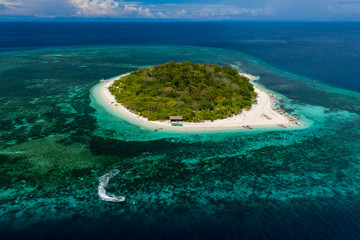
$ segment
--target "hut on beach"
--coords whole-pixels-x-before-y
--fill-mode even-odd
[[[170,116],[170,122],[179,122],[183,121],[183,120],[182,116]]]

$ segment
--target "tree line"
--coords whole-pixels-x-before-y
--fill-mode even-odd
[[[196,122],[207,120],[223,119],[242,112],[243,109],[250,109],[253,102],[256,96],[253,86],[246,77],[240,76],[236,70],[226,66],[220,66],[215,64],[205,63],[198,64],[186,61],[184,62],[170,62],[154,66],[147,69],[140,69],[130,74],[115,81],[113,85],[109,87],[110,92],[114,95],[117,101],[133,112],[151,120],[168,120],[171,115],[178,115],[183,116],[183,120]]]

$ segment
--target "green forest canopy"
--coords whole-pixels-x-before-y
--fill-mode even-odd
[[[147,69],[140,69],[130,74],[115,81],[113,85],[109,87],[110,92],[114,95],[117,101],[133,112],[151,120],[168,120],[170,116],[183,116],[183,120],[196,122],[207,120],[223,119],[242,112],[243,108],[250,109],[253,102],[256,96],[253,86],[246,77],[240,76],[236,70],[226,66],[220,66],[215,64],[205,63],[198,64],[186,61],[181,63],[170,62],[154,66]]]

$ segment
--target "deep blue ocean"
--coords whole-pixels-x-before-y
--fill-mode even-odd
[[[0,23],[0,239],[269,239],[360,239],[360,23],[298,23],[270,22],[118,23]],[[312,123],[310,127],[299,130],[285,131],[281,129],[184,134],[148,131],[116,118],[95,102],[90,91],[100,80],[170,61],[186,60],[228,65],[238,70],[260,77],[259,83],[283,98],[287,112],[298,115]],[[106,191],[126,197],[125,203],[102,202],[97,193],[99,178],[117,168],[120,173],[109,181]]]

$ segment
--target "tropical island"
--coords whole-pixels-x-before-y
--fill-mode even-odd
[[[131,111],[151,121],[162,120],[168,120],[170,116],[182,116],[183,121],[194,122],[200,122],[206,120],[224,119],[240,113],[245,109],[250,109],[257,95],[253,86],[246,77],[239,75],[237,71],[227,66],[220,66],[215,64],[205,63],[199,64],[186,61],[177,63],[171,62],[151,67],[147,69],[140,69],[116,81],[109,87],[109,91],[114,95],[117,102],[123,105]]]
[[[141,69],[106,80],[101,80],[91,91],[91,96],[95,103],[114,116],[138,126],[143,129],[193,132],[200,131],[222,131],[223,129],[248,130],[255,128],[262,129],[296,128],[309,126],[309,123],[301,122],[298,116],[291,115],[282,108],[283,103],[281,99],[257,85],[254,76],[239,72],[227,66],[220,66],[215,64],[205,63],[198,64],[186,61],[180,63],[170,62],[145,69]]]

